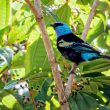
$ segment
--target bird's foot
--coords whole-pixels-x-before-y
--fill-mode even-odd
[[[60,101],[60,104],[63,105],[66,103],[67,103],[67,99],[62,100],[64,101]]]
[[[72,69],[74,68],[72,68],[69,73],[69,75],[74,74],[75,74],[74,70]]]
[[[77,67],[77,64],[74,63],[69,73],[69,75],[74,74],[75,76],[75,71]]]

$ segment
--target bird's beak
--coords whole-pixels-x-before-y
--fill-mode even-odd
[[[55,27],[55,25],[54,24],[50,24],[50,26]]]

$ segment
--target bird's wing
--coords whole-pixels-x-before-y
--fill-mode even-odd
[[[84,42],[81,43],[72,41],[73,42],[68,42],[62,39],[58,42],[58,46],[61,47],[66,48],[70,49],[68,48],[73,49],[74,49],[74,51],[79,53],[84,52],[93,52],[100,53],[98,51],[93,48],[88,44]]]

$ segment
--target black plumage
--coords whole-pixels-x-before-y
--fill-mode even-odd
[[[88,44],[86,43],[81,39],[76,36],[72,33],[71,33],[64,35],[58,38],[57,41],[57,47],[58,49],[65,58],[71,61],[76,63],[77,64],[81,63],[81,62],[85,61],[81,56],[82,53],[87,52],[92,53],[96,53],[97,55],[89,59],[89,60],[93,60],[94,59],[99,58],[100,54],[100,53],[93,48]],[[66,46],[60,45],[65,42],[68,42],[68,45]],[[79,49],[76,48],[79,46]],[[83,48],[83,49],[80,48],[84,47]]]

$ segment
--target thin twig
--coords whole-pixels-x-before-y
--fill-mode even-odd
[[[82,34],[82,37],[80,37],[84,40],[85,40],[89,29],[91,23],[96,11],[96,9],[99,3],[99,0],[94,0],[90,13],[85,26],[84,30]]]
[[[66,85],[65,92],[65,93],[68,98],[71,93],[72,87],[72,86],[74,78],[76,67],[77,69],[77,64],[75,63],[74,62],[72,70],[68,78],[67,87]]]
[[[65,101],[63,100],[67,100],[66,99],[63,87],[61,78],[60,73],[58,69],[58,63],[57,65],[53,50],[52,46],[50,42],[50,40],[48,36],[44,21],[43,19],[41,6],[40,4],[40,0],[35,0],[35,7],[33,6],[29,0],[25,0],[26,2],[27,3],[34,14],[36,18],[36,20],[38,23],[38,25],[40,29],[42,37],[44,44],[47,54],[48,58],[52,71],[55,82],[56,87],[60,103],[61,107],[61,110],[69,110],[69,106],[67,102],[66,102],[62,104],[61,103]]]
[[[31,89],[29,92],[32,102],[33,106],[34,106],[34,110],[38,110],[37,106],[36,108],[36,103],[34,99],[34,97]]]

